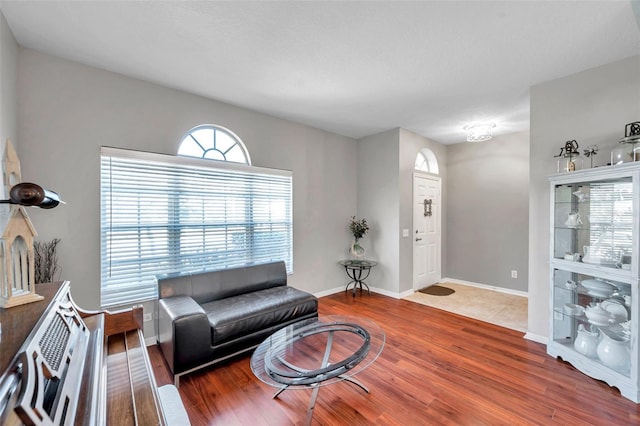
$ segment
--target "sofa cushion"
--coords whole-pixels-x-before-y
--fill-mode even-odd
[[[286,265],[283,261],[211,271],[188,274],[158,276],[157,279],[160,298],[178,296],[182,295],[192,297],[197,303],[202,304],[215,300],[222,299],[267,288],[287,285]]]
[[[206,303],[201,305],[207,315],[211,327],[212,345],[217,345],[241,336],[279,324],[317,311],[317,298],[311,294],[286,286],[279,286]]]

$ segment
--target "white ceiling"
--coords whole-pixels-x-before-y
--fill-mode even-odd
[[[635,5],[636,17],[630,1],[400,1],[249,2],[187,1],[0,1],[0,7],[20,45],[104,69],[208,97],[356,138],[399,126],[445,144],[464,142],[463,126],[483,119],[496,122],[495,135],[529,129],[529,86],[544,82],[640,53],[640,6]]]

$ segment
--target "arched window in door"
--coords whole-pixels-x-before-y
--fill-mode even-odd
[[[415,163],[415,169],[418,170],[434,174],[439,174],[439,169],[437,159],[433,151],[427,148],[423,148],[417,155]]]

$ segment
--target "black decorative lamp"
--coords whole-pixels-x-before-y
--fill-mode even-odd
[[[612,149],[611,154],[611,164],[613,165],[630,162],[640,161],[640,122],[635,122],[625,125],[625,137],[620,140],[618,146]]]
[[[578,150],[579,146],[576,140],[572,140],[565,142],[565,146],[560,148],[560,153],[553,158],[558,158],[557,163],[557,173],[566,172],[570,172],[582,169],[582,159]]]
[[[55,192],[47,190],[36,184],[27,182],[17,184],[10,189],[10,198],[7,200],[0,200],[0,204],[12,204],[24,206],[32,206],[44,209],[49,209],[54,208],[61,203],[64,204],[64,202],[60,200],[60,196]]]

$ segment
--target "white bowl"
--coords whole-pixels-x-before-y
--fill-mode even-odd
[[[584,310],[583,306],[571,303],[566,303],[564,306],[564,312],[569,315],[579,316],[583,314]]]
[[[599,303],[594,306],[588,306],[585,310],[585,314],[591,323],[598,325],[611,325],[614,321],[614,320],[610,312],[602,308]]]

